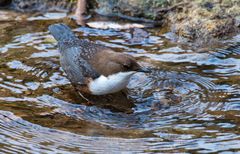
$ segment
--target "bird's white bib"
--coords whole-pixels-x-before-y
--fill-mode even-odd
[[[110,75],[106,77],[107,76],[102,75],[96,79],[90,82],[89,84],[89,88],[92,94],[95,95],[103,95],[117,92],[125,88],[127,85],[131,76],[135,73],[135,71],[131,71],[129,72],[121,72]]]

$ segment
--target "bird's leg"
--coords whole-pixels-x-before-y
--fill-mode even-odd
[[[73,86],[76,92],[78,92],[78,93],[83,99],[87,101],[87,105],[88,103],[89,105],[93,104],[90,100],[83,95],[83,94],[87,94],[88,93],[88,89],[87,89],[86,85],[80,84],[77,84],[73,85]]]
[[[84,96],[81,92],[79,92],[78,90],[79,95],[88,102],[91,102],[85,97]]]
[[[78,94],[85,100],[86,100],[87,103],[85,103],[89,106],[93,105],[94,103],[85,97],[82,93],[78,91]]]

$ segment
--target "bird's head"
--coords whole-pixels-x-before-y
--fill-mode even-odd
[[[123,73],[124,72],[143,72],[147,73],[151,72],[147,69],[138,64],[136,60],[133,56],[124,54],[122,54],[116,57],[114,58],[116,58],[115,61],[120,67]]]

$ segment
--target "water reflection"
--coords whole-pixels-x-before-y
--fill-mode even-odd
[[[149,152],[216,152],[235,151],[239,150],[240,144],[239,126],[240,94],[239,76],[240,64],[239,57],[240,49],[238,39],[231,40],[223,42],[225,47],[204,50],[200,52],[195,51],[191,46],[187,47],[172,42],[171,34],[157,34],[159,29],[151,29],[148,36],[142,45],[134,44],[128,41],[131,37],[131,31],[125,30],[101,30],[92,28],[82,27],[75,29],[79,36],[113,48],[119,52],[125,52],[134,56],[142,63],[153,70],[149,75],[139,73],[133,76],[128,86],[128,97],[134,100],[135,107],[123,106],[126,110],[132,110],[132,112],[114,112],[111,107],[101,104],[90,106],[84,103],[71,86],[59,64],[57,47],[51,36],[46,31],[49,23],[42,23],[42,29],[29,33],[19,34],[10,34],[11,40],[0,46],[1,57],[0,64],[0,152],[15,152],[30,153],[34,151],[62,153],[95,152],[114,152],[125,151],[138,153]],[[27,22],[37,22],[38,18],[33,18],[34,21],[24,21]],[[36,28],[33,23],[32,28]],[[112,103],[113,107],[117,105]]]

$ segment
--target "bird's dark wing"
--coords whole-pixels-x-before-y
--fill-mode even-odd
[[[94,79],[100,76],[100,74],[96,72],[86,60],[80,56],[80,55],[82,48],[80,47],[75,46],[75,47],[66,48],[64,52],[60,53],[62,54],[60,59],[62,67],[67,75],[68,79],[74,84],[85,84],[85,80],[88,78]]]

